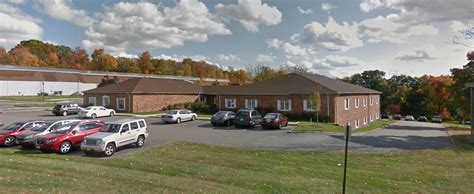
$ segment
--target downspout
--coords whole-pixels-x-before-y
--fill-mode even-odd
[[[337,113],[338,108],[338,104],[337,100],[338,98],[337,97],[339,96],[335,96],[334,98],[335,102],[335,111],[334,109],[335,115],[335,119],[334,123],[337,124],[338,124],[337,119],[338,121],[338,111]]]
[[[126,93],[128,94],[128,110],[131,114],[132,113],[131,104],[131,97],[130,93]]]
[[[327,99],[326,98],[327,102],[327,115],[329,118],[330,114],[330,110],[329,106],[330,108],[329,94],[330,93],[326,93]]]
[[[218,96],[218,101],[219,111],[223,110],[221,108],[221,99],[219,94]]]

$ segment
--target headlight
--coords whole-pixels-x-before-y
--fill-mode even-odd
[[[96,145],[98,145],[102,143],[104,141],[101,139],[97,139],[96,141]]]
[[[54,142],[58,139],[49,139],[51,140],[46,140],[46,144],[49,144]]]

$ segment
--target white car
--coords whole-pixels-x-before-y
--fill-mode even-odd
[[[81,145],[81,150],[85,152],[87,156],[96,153],[101,153],[107,156],[111,156],[116,152],[117,148],[132,144],[135,144],[136,147],[141,147],[145,144],[145,140],[148,136],[147,129],[147,125],[144,119],[125,119],[111,122],[107,122],[105,126],[97,133],[85,137]]]
[[[193,121],[197,119],[197,114],[185,109],[181,109],[179,110],[170,110],[165,113],[167,114],[162,115],[162,121],[165,123],[180,123],[183,121]]]
[[[91,106],[84,109],[79,112],[79,117],[84,118],[90,118],[94,119],[98,117],[104,117],[109,116],[111,117],[115,115],[115,110],[106,108],[101,106]]]

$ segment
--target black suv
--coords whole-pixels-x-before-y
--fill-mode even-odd
[[[62,116],[66,116],[72,114],[77,114],[83,109],[76,103],[68,102],[64,102],[62,103],[58,103],[53,109],[52,113],[57,116],[64,115]]]

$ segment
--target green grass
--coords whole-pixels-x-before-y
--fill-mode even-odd
[[[292,130],[292,132],[298,133],[303,132],[335,132],[342,133],[344,132],[344,128],[335,124],[327,123],[319,123],[318,125],[314,122],[300,122],[297,127]],[[389,120],[381,119],[373,122],[363,127],[356,129],[355,129],[351,132],[356,133],[361,132],[365,132],[388,125],[394,122],[393,120]]]
[[[470,125],[462,125],[456,122],[446,122],[442,124],[448,129],[448,133],[451,139],[457,148],[461,148],[465,150],[473,150],[474,152],[474,144],[469,144],[470,137],[471,133],[471,130]]]
[[[68,155],[42,154],[14,149],[0,149],[0,191],[5,193],[68,192],[149,193],[166,192],[259,193],[273,193],[277,192],[306,193],[314,192],[337,193],[341,191],[343,152],[296,152],[262,151],[251,149],[234,148],[190,143],[174,143],[149,149],[126,156],[109,159],[102,159]],[[409,193],[413,192],[436,193],[461,192],[466,193],[472,192],[474,172],[472,165],[473,151],[436,150],[438,151],[421,151],[378,153],[349,153],[347,192],[352,193]]]

